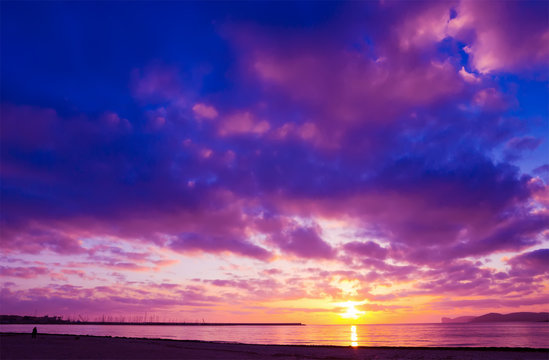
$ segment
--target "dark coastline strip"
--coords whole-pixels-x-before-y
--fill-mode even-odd
[[[75,335],[39,334],[38,338],[32,339],[30,334],[0,333],[0,359],[5,360],[15,359],[42,360],[46,359],[65,360],[83,359],[92,360],[114,359],[119,360],[156,360],[160,359],[171,360],[293,360],[297,359],[320,360],[366,359],[439,360],[455,359],[472,360],[480,359],[489,360],[549,360],[549,349],[517,348],[469,348],[391,347],[366,347],[307,345],[270,345],[184,340]]]

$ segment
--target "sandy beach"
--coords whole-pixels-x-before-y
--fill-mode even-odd
[[[549,349],[468,348],[414,348],[364,347],[312,346],[258,345],[154,339],[64,335],[39,334],[37,339],[32,339],[30,334],[1,333],[0,338],[0,358],[4,360],[11,359],[333,359],[489,359],[534,359],[547,360],[549,356]]]

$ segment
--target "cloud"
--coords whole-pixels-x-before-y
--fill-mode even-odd
[[[526,136],[518,139],[518,137],[513,138],[507,142],[506,147],[511,150],[520,150],[518,151],[526,150],[530,150],[530,151],[534,150],[542,143],[543,139],[530,136]]]
[[[447,30],[451,15],[451,8],[455,5],[455,1],[448,1],[442,3],[430,4],[423,9],[419,9],[414,13],[412,10],[412,15],[405,19],[403,23],[397,27],[397,35],[399,39],[399,47],[404,51],[408,50],[412,47],[419,47],[430,46],[443,40],[447,35]],[[394,6],[397,4],[390,4]]]
[[[488,236],[477,239],[473,242],[469,241],[463,242],[454,246],[452,250],[455,254],[459,256],[465,253],[473,255],[483,255],[498,251],[519,251],[529,247],[540,243],[542,239],[540,235],[545,228],[549,218],[549,214],[529,214],[529,215],[506,220],[497,225]]]
[[[252,57],[249,67],[249,71],[267,85],[271,85],[273,90],[280,90],[289,97],[289,101],[301,103],[307,108],[314,109],[317,126],[321,126],[324,131],[338,131],[333,125],[338,124],[338,129],[359,122],[389,122],[404,111],[409,104],[426,105],[449,96],[459,94],[462,86],[456,70],[450,63],[435,61],[417,64],[399,62],[398,58],[381,62],[370,59],[362,54],[336,48],[328,51],[318,43],[318,49],[309,47],[301,49],[290,46],[273,49],[264,45],[265,41],[261,37],[247,39],[246,46]],[[315,44],[319,39],[311,39]]]
[[[246,134],[261,135],[269,131],[270,125],[267,121],[256,119],[254,115],[248,111],[231,114],[223,118],[219,124],[218,131],[219,135],[222,136],[241,135]]]
[[[549,275],[549,249],[540,249],[527,252],[514,256],[506,262],[511,266],[510,274],[517,276],[521,276],[532,277],[538,275]]]
[[[106,111],[100,116],[100,121],[104,123],[108,126],[115,130],[126,131],[132,131],[132,126],[128,119],[124,118],[120,118],[118,114],[111,111]]]
[[[522,71],[543,68],[549,59],[549,31],[547,27],[547,17],[546,6],[540,2],[533,1],[526,3],[511,1],[503,4],[495,2],[483,2],[464,0],[456,7],[457,16],[448,23],[448,33],[460,40],[469,43],[467,49],[471,57],[471,65],[481,73]]]
[[[473,99],[474,104],[480,108],[485,111],[499,111],[506,110],[510,105],[510,100],[505,99],[503,95],[493,88],[486,89],[482,89],[476,93]]]
[[[299,227],[279,235],[275,235],[272,239],[279,247],[282,251],[305,258],[315,258],[319,259],[324,258],[329,259],[333,257],[335,253],[329,244],[322,240],[322,239],[318,233],[318,230],[313,227]]]
[[[0,266],[0,275],[8,277],[15,277],[28,279],[30,278],[34,278],[38,276],[48,274],[49,270],[44,267],[14,267]]]
[[[481,309],[495,309],[504,308],[511,309],[509,311],[525,306],[540,305],[546,303],[547,298],[542,296],[529,299],[517,299],[512,297],[500,298],[465,299],[455,300],[447,299],[433,302],[432,307],[437,309],[454,309],[458,308],[463,309],[467,308],[478,311]]]
[[[535,168],[532,172],[536,175],[542,178],[546,184],[549,184],[549,164],[544,164],[540,166]]]
[[[47,228],[29,228],[22,232],[16,232],[12,233],[13,229],[5,229],[3,233],[5,241],[1,245],[2,251],[13,252],[19,252],[35,254],[42,252],[44,250],[48,250],[58,254],[69,255],[82,254],[86,250],[81,246],[80,241],[62,232]]]
[[[171,241],[168,245],[173,250],[182,252],[195,251],[203,251],[212,253],[229,252],[236,254],[255,258],[266,261],[270,258],[271,254],[265,249],[246,241],[224,237],[209,237],[194,233],[181,234],[177,239]]]
[[[134,286],[119,285],[110,287],[105,286],[85,287],[67,285],[36,288],[25,290],[11,290],[5,287],[0,290],[0,300],[2,304],[2,308],[6,313],[24,315],[35,313],[38,308],[38,316],[63,313],[67,319],[67,315],[82,314],[92,321],[98,321],[106,314],[111,317],[116,316],[121,321],[133,321],[127,316],[137,313],[152,313],[176,307],[209,307],[222,300],[218,297],[205,294],[203,289],[188,287],[180,287],[176,290],[172,289],[172,293],[154,292],[149,288]]]
[[[462,66],[461,70],[459,70],[459,73],[463,78],[466,82],[472,83],[476,83],[480,82],[480,78],[473,73],[469,72]]]
[[[387,257],[388,250],[382,247],[378,244],[372,241],[363,242],[353,241],[344,244],[344,249],[348,252],[361,256],[374,258],[379,259],[383,259]]]
[[[543,140],[542,138],[538,138],[531,136],[526,136],[522,137],[516,137],[512,138],[505,144],[504,155],[508,161],[512,161],[516,160],[520,158],[522,153],[526,151],[532,151],[539,147],[542,144]]]
[[[218,113],[216,109],[212,106],[207,105],[202,103],[196,103],[192,108],[192,109],[196,116],[200,119],[204,118],[205,119],[215,119],[218,115]]]
[[[138,69],[134,69],[131,74],[132,80],[131,88],[134,96],[140,101],[155,102],[160,102],[173,101],[179,98],[183,90],[177,68],[156,63],[149,66],[143,70]]]

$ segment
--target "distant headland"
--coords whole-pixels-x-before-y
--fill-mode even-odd
[[[50,324],[83,325],[156,325],[160,326],[164,325],[179,326],[301,326],[306,324],[300,323],[224,323],[200,322],[171,322],[143,321],[137,322],[115,321],[94,321],[74,320],[64,319],[60,316],[30,316],[8,315],[0,315],[0,324]]]
[[[495,322],[549,322],[549,313],[547,312],[533,313],[535,312],[517,312],[508,314],[490,313],[479,316],[464,316],[455,318],[451,318],[443,317],[441,320],[442,323],[472,323]]]

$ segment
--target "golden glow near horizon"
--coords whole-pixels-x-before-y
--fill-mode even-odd
[[[356,309],[356,305],[360,304],[361,303],[351,301],[347,301],[347,302],[341,304],[342,306],[347,308],[345,312],[341,313],[340,314],[341,317],[347,319],[355,319],[355,320],[364,315],[367,312]]]

